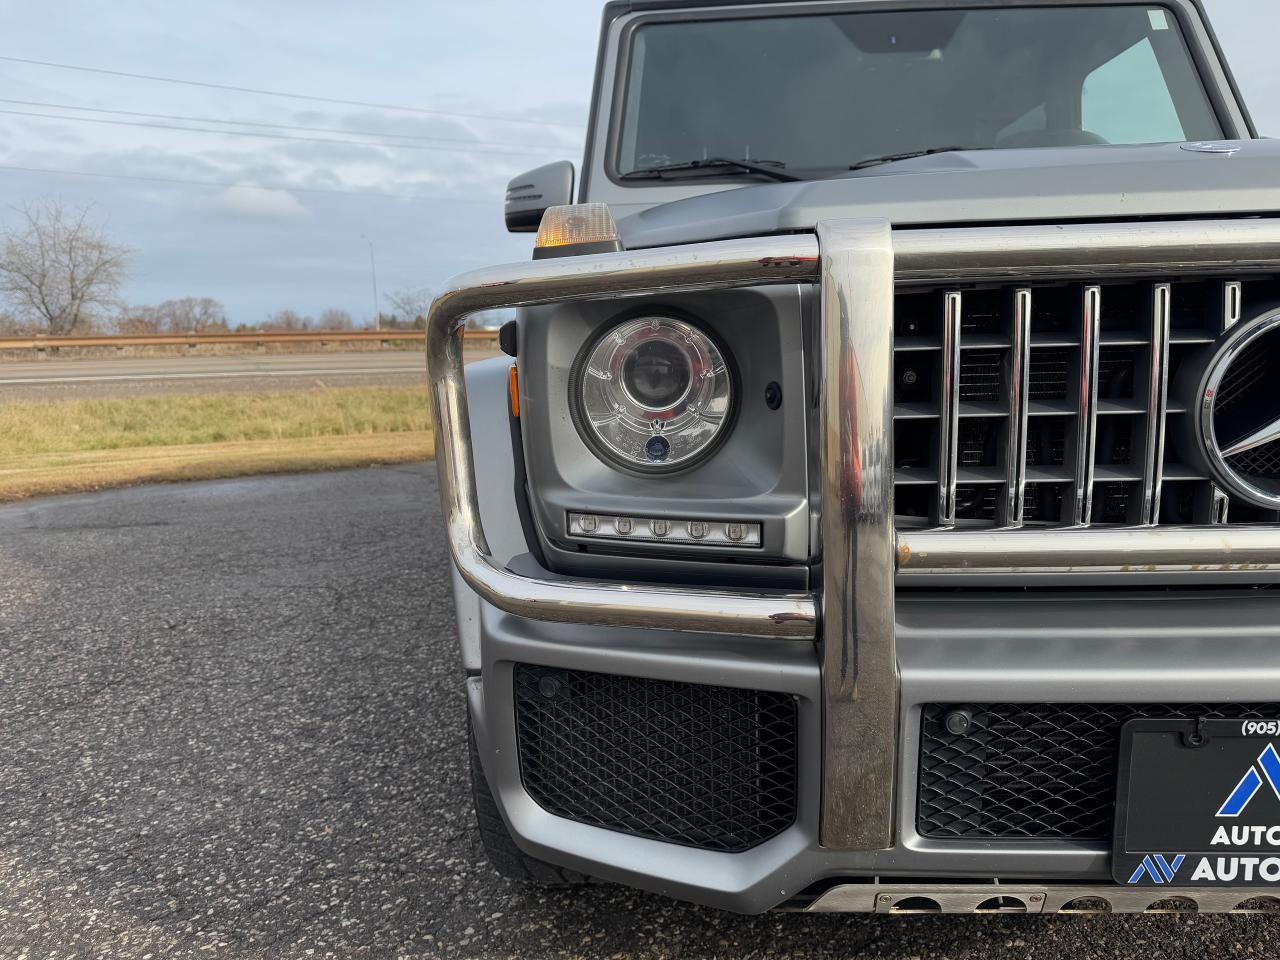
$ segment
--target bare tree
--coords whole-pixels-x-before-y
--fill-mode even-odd
[[[147,336],[163,333],[163,320],[158,307],[146,305],[126,305],[121,307],[115,322],[116,331],[120,334],[130,336]]]
[[[133,306],[123,308],[115,324],[120,333],[138,335],[167,333],[180,334],[224,333],[229,329],[223,304],[215,299],[207,297],[187,297],[165,301],[157,306]]]
[[[425,319],[433,298],[429,288],[405,288],[388,294],[386,298],[392,307],[393,321],[390,325],[397,328],[406,329],[412,328],[421,329],[425,327]]]
[[[321,312],[317,321],[317,328],[321,330],[344,331],[353,329],[354,323],[351,314],[345,310],[334,308],[330,308]]]
[[[273,314],[262,327],[263,330],[290,331],[304,331],[312,328],[313,324],[312,318],[308,316],[303,316],[290,309],[285,309]]]
[[[165,330],[172,333],[191,333],[196,334],[225,332],[228,328],[223,304],[215,299],[207,297],[186,297],[163,302],[157,309],[162,317]]]
[[[0,251],[0,294],[7,298],[18,319],[32,322],[51,335],[64,335],[89,327],[112,305],[127,268],[129,251],[109,240],[102,228],[91,219],[92,207],[66,208],[60,200],[48,198],[24,205],[19,211],[22,220],[17,228],[6,233]]]

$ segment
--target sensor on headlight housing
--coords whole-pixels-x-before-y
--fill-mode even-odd
[[[685,319],[657,315],[635,317],[610,328],[585,347],[574,366],[571,377],[571,409],[576,425],[586,441],[606,459],[640,472],[659,473],[684,469],[709,456],[726,435],[734,410],[734,377],[726,354],[708,334]]]

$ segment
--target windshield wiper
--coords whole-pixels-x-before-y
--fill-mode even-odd
[[[942,153],[992,149],[987,147],[944,146],[921,150],[897,153],[866,159],[851,165],[849,170],[858,170],[873,166]]]
[[[621,179],[642,179],[663,178],[670,174],[675,174],[704,171],[711,174],[742,172],[758,174],[777,181],[790,182],[799,181],[803,178],[785,172],[785,164],[779,161],[762,161],[740,160],[719,157],[644,168],[621,174]]]

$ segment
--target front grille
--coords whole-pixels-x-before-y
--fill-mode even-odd
[[[1207,524],[1222,520],[1215,510],[1215,485],[1195,448],[1191,421],[1197,377],[1181,373],[1199,371],[1232,321],[1236,303],[1246,321],[1276,303],[1280,278],[1264,277],[1242,281],[1173,277],[925,289],[901,286],[895,299],[895,522],[903,528],[1086,525]],[[1260,370],[1241,362],[1233,371],[1219,406],[1240,403],[1262,388]],[[1232,465],[1249,475],[1274,475],[1280,463],[1280,444]],[[1226,522],[1276,521],[1280,515],[1234,505]],[[1011,400],[1025,395],[1025,411]]]
[[[734,852],[749,849],[779,834],[795,821],[797,801],[797,713],[794,698],[784,694],[557,669],[517,664],[514,679],[519,760],[523,785],[535,803],[556,816],[636,836],[710,850]]]
[[[1280,703],[1260,704],[1067,704],[928,704],[923,711],[920,759],[917,828],[922,836],[937,839],[1011,839],[1107,841],[1112,835],[1120,728],[1131,718],[1185,718],[1280,719]],[[947,718],[953,714],[968,719],[968,730],[957,735],[947,731]]]
[[[1274,441],[1252,450],[1227,458],[1228,464],[1240,474],[1248,477],[1272,479],[1280,475],[1280,441]]]

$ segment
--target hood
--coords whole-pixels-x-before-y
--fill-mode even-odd
[[[1229,144],[1239,150],[1233,154],[1197,151],[1191,147],[1224,145],[1168,144],[1145,146],[1093,146],[953,152],[890,163],[826,180],[765,184],[718,191],[653,207],[618,220],[624,247],[631,249],[727,238],[809,231],[822,219],[886,218],[896,226],[997,224],[1143,218],[1226,216],[1280,213],[1280,140],[1251,140]]]

